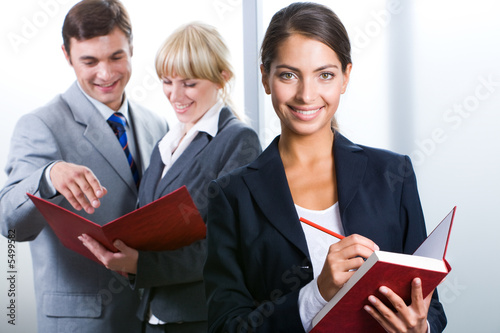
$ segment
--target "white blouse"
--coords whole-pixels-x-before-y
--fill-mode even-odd
[[[308,332],[312,329],[312,320],[316,315],[327,303],[320,294],[318,289],[317,278],[323,267],[330,245],[339,241],[339,239],[307,224],[301,223],[305,236],[312,265],[314,279],[300,290],[298,302],[300,316],[305,331]],[[311,210],[295,205],[299,217],[304,218],[321,226],[339,234],[344,235],[344,231],[341,222],[338,202],[332,206],[324,210]]]

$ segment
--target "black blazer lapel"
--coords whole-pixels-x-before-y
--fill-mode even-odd
[[[353,143],[336,131],[335,136],[334,151],[337,185],[339,208],[341,218],[344,231],[347,235],[351,234],[354,231],[349,229],[349,225],[344,217],[345,213],[358,190],[365,174],[367,165],[367,158],[365,154],[362,154],[363,149],[359,146]]]
[[[283,235],[300,249],[304,254],[308,255],[306,240],[298,219],[279,153],[278,147],[279,137],[277,137],[261,155],[257,160],[249,165],[249,169],[254,169],[259,171],[244,175],[244,180],[258,205],[269,220]],[[346,235],[353,233],[344,217],[346,211],[357,192],[365,174],[367,165],[367,157],[362,153],[363,149],[336,132],[335,136],[334,151],[340,214]]]
[[[273,226],[286,238],[308,257],[309,255],[304,233],[299,220],[288,185],[284,169],[279,152],[278,147],[279,137],[277,137],[261,155],[258,159],[249,165],[249,169],[257,170],[260,172],[249,172],[243,176],[244,181],[256,202],[264,214]]]

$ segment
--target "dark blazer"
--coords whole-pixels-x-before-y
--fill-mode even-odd
[[[139,204],[143,206],[165,195],[185,184],[202,216],[206,222],[209,197],[212,195],[208,190],[210,181],[254,160],[262,152],[257,133],[236,118],[228,108],[223,108],[219,114],[218,132],[214,138],[204,132],[199,133],[168,171],[164,177],[160,179],[164,167],[157,144],[152,155],[150,165],[143,178],[139,192]],[[206,240],[202,240],[175,251],[155,252],[140,252],[135,283],[135,288],[146,288],[138,313],[141,320],[147,320],[148,306],[152,308],[154,314],[160,319],[168,323],[206,321],[207,311],[202,271],[206,256]]]
[[[296,212],[279,153],[277,137],[256,161],[211,183],[210,190],[215,196],[210,200],[207,226],[208,256],[204,272],[209,310],[209,332],[240,332],[242,328],[250,326],[253,332],[303,332],[298,307],[298,295],[301,288],[313,279],[313,272],[304,234]],[[334,150],[340,217],[346,235],[357,233],[372,239],[382,250],[407,253],[412,253],[426,236],[426,231],[414,173],[409,158],[387,151],[356,145],[336,132]],[[428,318],[433,333],[442,331],[446,323],[446,317],[436,294],[430,308]]]
[[[139,294],[128,288],[126,279],[98,264],[63,246],[26,194],[40,195],[41,180],[48,165],[59,160],[86,166],[92,170],[103,186],[107,188],[109,194],[101,199],[101,207],[91,215],[75,210],[63,196],[57,195],[50,201],[101,225],[107,223],[135,209],[137,201],[137,191],[128,162],[120,144],[105,119],[82,92],[75,82],[68,90],[37,110],[22,117],[18,122],[13,134],[6,170],[9,178],[0,193],[0,224],[3,235],[7,236],[9,230],[15,230],[17,241],[30,241],[37,308],[37,324],[39,332],[122,332],[140,328],[141,323],[134,317],[134,311],[139,303]],[[152,112],[130,102],[129,107],[130,121],[135,130],[136,144],[138,156],[133,156],[144,168],[148,165],[150,155],[156,143],[167,131],[166,122]]]

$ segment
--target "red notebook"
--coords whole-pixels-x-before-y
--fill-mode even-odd
[[[444,279],[452,268],[445,259],[446,252],[456,207],[447,215],[412,255],[380,251],[375,251],[339,291],[317,315],[313,320],[313,328],[311,333],[331,332],[333,328],[337,332],[362,333],[367,332],[374,333],[386,331],[363,308],[368,302],[368,295],[374,295],[383,301],[387,299],[377,290],[383,285],[389,287],[404,299],[407,304],[411,304],[411,281],[417,277],[421,278],[424,297],[437,287]]]
[[[112,244],[114,240],[119,239],[132,248],[145,251],[153,251],[174,250],[190,244],[206,236],[206,226],[187,189],[185,185],[157,200],[108,223],[102,226],[52,203],[38,197],[27,194],[42,214],[64,246],[90,259],[102,264],[81,242],[77,237],[84,233],[92,237],[98,241],[110,251],[117,252],[116,248]]]

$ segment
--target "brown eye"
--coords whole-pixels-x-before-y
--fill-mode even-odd
[[[328,80],[333,79],[334,75],[333,73],[325,72],[326,73],[321,73],[320,75],[321,79]]]
[[[289,72],[285,72],[280,74],[280,77],[286,80],[289,80],[294,78],[294,74]]]

